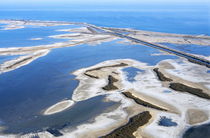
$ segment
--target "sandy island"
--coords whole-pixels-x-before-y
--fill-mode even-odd
[[[78,70],[73,73],[80,82],[78,87],[73,91],[72,100],[62,101],[50,107],[44,111],[44,115],[49,115],[61,112],[73,106],[74,102],[81,101],[100,95],[104,95],[107,102],[112,101],[119,102],[121,105],[108,112],[103,113],[94,118],[91,122],[77,126],[74,130],[66,128],[63,130],[56,130],[64,137],[90,138],[102,136],[106,138],[111,138],[120,135],[126,134],[127,137],[146,137],[165,138],[172,137],[176,138],[181,137],[184,131],[191,126],[202,124],[209,122],[210,114],[210,90],[210,75],[207,67],[191,63],[184,59],[171,60],[164,60],[154,66],[150,66],[143,62],[130,59],[121,59],[117,60],[109,60],[87,68],[83,68]],[[0,65],[0,73],[11,71],[29,63],[36,59],[45,55],[53,48],[57,48],[75,46],[81,44],[95,44],[103,42],[108,42],[120,38],[110,34],[100,33],[84,24],[84,26],[77,28],[64,30],[72,33],[50,36],[54,38],[66,38],[70,40],[67,42],[56,43],[51,45],[45,45],[29,47],[0,48],[0,55],[19,55],[21,56],[10,61],[7,61]],[[210,36],[201,36],[185,35],[150,32],[138,30],[127,29],[105,28],[109,30],[115,30],[123,32],[127,32],[134,37],[139,37],[150,42],[161,42],[185,44],[190,44],[209,45]],[[64,25],[70,25],[64,22],[19,21],[15,20],[0,20],[0,23],[4,23],[19,26],[24,24],[46,26],[63,24]],[[144,71],[136,74],[134,83],[127,80],[127,74],[122,70],[128,67],[133,67]],[[45,137],[53,137],[53,133],[42,132],[27,134],[20,137],[30,137],[34,136]],[[159,125],[163,118],[169,119],[177,125],[171,126]]]
[[[48,51],[48,52],[52,49],[56,48],[69,47],[84,44],[90,44],[95,45],[99,44],[103,42],[107,42],[112,41],[120,38],[110,33],[104,33],[99,31],[94,28],[96,26],[85,23],[62,22],[50,21],[40,21],[20,20],[0,20],[0,23],[7,25],[2,28],[7,30],[24,28],[29,25],[36,26],[48,26],[71,25],[77,25],[79,28],[63,29],[57,31],[64,31],[69,33],[51,36],[48,37],[57,38],[69,39],[69,41],[61,42],[48,45],[42,45],[30,47],[20,47],[4,48],[0,48],[0,55],[8,56],[13,55],[21,55],[24,62],[20,62],[20,57],[18,60],[14,59],[10,62],[5,62],[3,66],[7,66],[6,63],[13,63],[17,67],[10,66],[13,68],[4,68],[0,67],[0,73],[7,72],[21,67],[26,64],[24,57],[25,55],[30,56],[31,61],[26,63],[29,63],[36,59],[33,55],[38,52],[44,50]],[[114,28],[100,27],[96,27],[102,29],[106,29],[107,32],[112,31],[123,32],[121,33],[127,32],[129,36],[136,38],[140,38],[142,40],[154,43],[165,43],[186,44],[193,44],[209,46],[210,44],[210,37],[203,35],[192,35],[174,34],[155,32],[151,32],[147,31],[137,30],[126,28]],[[195,55],[208,60],[210,59],[199,55]],[[33,38],[30,40],[41,40],[41,38]],[[134,43],[127,40],[128,39],[124,39],[122,40],[130,43]]]
[[[117,135],[126,135],[129,137],[173,137],[180,137],[185,129],[192,125],[205,123],[210,121],[209,118],[210,114],[208,113],[210,102],[204,97],[200,97],[194,94],[186,92],[180,92],[172,89],[166,84],[168,83],[177,82],[177,77],[170,76],[163,73],[163,68],[172,71],[177,67],[172,65],[174,63],[187,65],[192,68],[196,67],[205,72],[207,68],[195,65],[184,60],[165,60],[153,67],[141,62],[129,59],[123,59],[119,60],[112,60],[103,62],[91,67],[78,70],[73,73],[80,82],[79,86],[75,90],[72,99],[76,101],[82,101],[98,95],[106,95],[106,101],[117,101],[121,103],[119,107],[107,113],[103,113],[94,119],[92,123],[83,124],[77,127],[77,129],[69,132],[67,127],[65,131],[60,130],[64,137],[98,137],[102,136],[106,138],[111,138]],[[127,67],[133,67],[145,70],[145,73],[140,73],[135,77],[136,81],[131,83],[126,80],[125,73],[121,70]],[[161,126],[157,124],[163,116],[171,119],[178,125],[171,127]],[[204,85],[202,84],[197,84],[205,93]],[[183,85],[187,85],[189,80],[186,82],[182,80]],[[156,68],[160,69],[157,71],[152,71]],[[168,93],[165,93],[166,90],[172,91]],[[194,74],[193,78],[198,76]],[[200,115],[200,119],[196,117]],[[130,121],[135,119],[135,122]],[[201,77],[200,80],[205,79]],[[180,76],[184,78],[184,75]],[[158,132],[159,136],[156,135]],[[144,120],[140,120],[144,118]]]
[[[82,137],[95,138],[101,136],[105,138],[113,138],[120,135],[125,135],[128,137],[148,137],[163,138],[172,137],[176,138],[181,137],[185,130],[191,126],[195,125],[204,124],[210,121],[210,102],[208,98],[209,93],[209,88],[204,85],[210,84],[209,75],[206,71],[208,70],[206,67],[197,65],[189,62],[183,59],[169,60],[163,60],[155,66],[149,66],[145,63],[129,59],[120,59],[118,60],[111,60],[103,62],[91,67],[79,69],[73,73],[80,82],[79,86],[74,91],[72,97],[73,100],[68,100],[60,102],[52,106],[45,110],[44,115],[48,115],[61,112],[70,107],[74,104],[74,101],[81,101],[100,95],[106,95],[105,101],[107,102],[111,101],[120,102],[119,106],[103,113],[99,115],[90,122],[85,124],[81,124],[72,130],[67,127],[63,130],[57,130],[62,136],[60,137],[71,137],[84,138]],[[135,82],[129,82],[123,69],[128,67],[132,67],[144,70],[144,72],[139,72],[135,77]],[[41,137],[51,137],[54,135],[46,131],[32,134],[23,135],[26,137],[37,135]],[[188,86],[187,89],[183,88],[183,91],[170,88],[170,83],[180,83],[185,86]],[[160,125],[161,118],[167,118],[171,120],[176,124],[172,126]],[[206,97],[202,97],[194,92],[195,89],[191,89],[192,85],[189,84],[195,84],[192,88],[201,89],[206,95]],[[188,68],[188,73],[179,74],[177,77],[173,72],[184,72],[185,68]],[[192,68],[197,68],[197,72],[193,72]],[[201,75],[202,73],[206,76],[206,78]],[[191,80],[198,79],[196,82]],[[182,68],[178,66],[185,66]],[[205,84],[198,81],[203,82],[205,81]]]
[[[80,84],[74,92],[73,99],[81,101],[81,100],[89,98],[95,95],[113,95],[117,93],[121,94],[126,96],[124,97],[135,101],[134,102],[142,109],[139,111],[140,115],[142,110],[143,109],[149,111],[153,118],[148,125],[147,123],[141,128],[139,124],[140,129],[135,130],[135,134],[141,136],[146,136],[157,137],[156,133],[160,134],[159,138],[166,137],[180,137],[182,134],[184,129],[189,127],[189,125],[201,124],[209,121],[209,113],[206,112],[210,109],[209,102],[205,97],[200,97],[196,94],[184,92],[183,94],[178,91],[172,89],[165,83],[171,83],[177,81],[177,77],[171,76],[164,76],[165,80],[160,81],[160,76],[158,77],[156,72],[152,70],[158,67],[163,70],[162,66],[168,66],[165,69],[173,71],[177,70],[176,66],[173,66],[173,63],[181,64],[184,66],[188,65],[190,69],[196,67],[200,69],[205,75],[210,76],[206,72],[207,68],[196,65],[188,62],[184,60],[166,60],[161,62],[155,67],[147,66],[146,64],[133,60],[113,60],[104,62],[92,67],[79,70],[74,73],[80,81]],[[131,83],[126,80],[125,73],[122,72],[122,68],[131,67],[131,66],[145,70],[145,73],[141,73],[135,77],[136,82]],[[159,126],[157,122],[158,122],[161,116],[165,116],[174,120],[178,125],[171,127]],[[126,130],[122,129],[113,129],[112,133],[104,136],[106,137],[114,137],[118,133],[123,134],[123,131],[131,131],[131,129],[127,128],[129,126],[129,121],[128,124],[122,126],[126,127]],[[203,84],[197,84],[197,86],[205,92],[209,93],[208,92]],[[101,135],[91,131],[91,136],[97,137]],[[192,75],[189,81],[195,77],[199,77],[197,74],[201,72],[197,72],[196,74]],[[206,81],[201,75],[199,81],[205,81],[210,84],[210,81]],[[105,84],[110,84],[109,89],[104,89],[104,86],[108,86]],[[85,132],[82,136],[82,134],[78,135],[79,137],[88,136]],[[129,91],[132,96],[125,95],[124,93]],[[188,85],[188,83],[183,80],[183,85]],[[77,131],[83,132],[79,126]],[[199,119],[195,119],[199,115],[202,117]],[[67,135],[73,136],[74,132],[73,132]],[[185,78],[186,74],[179,76]],[[165,93],[166,90],[171,91],[170,93]],[[126,107],[132,111],[132,105],[131,107]],[[185,68],[179,68],[179,72]],[[108,132],[104,130],[101,134],[106,132]],[[129,116],[129,112],[125,113]],[[107,76],[112,75],[112,78]],[[102,92],[98,93],[99,89]],[[166,75],[163,72],[162,75]],[[99,129],[101,133],[102,130]],[[134,118],[137,116],[133,116]]]
[[[54,105],[53,105],[47,109],[45,110],[43,114],[45,115],[49,115],[57,113],[65,110],[74,105],[74,101],[70,100],[64,100],[66,101],[62,101],[58,103],[57,103]]]

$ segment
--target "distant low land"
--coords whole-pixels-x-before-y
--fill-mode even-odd
[[[210,44],[210,36],[206,35],[201,35],[177,34],[139,30],[128,28],[115,28],[98,26],[87,23],[52,21],[14,20],[0,20],[1,30],[7,31],[23,29],[33,26],[45,27],[60,26],[66,26],[66,28],[56,30],[61,34],[48,36],[54,39],[62,39],[66,41],[48,44],[20,47],[5,47],[0,48],[0,57],[5,57],[16,56],[0,62],[0,77],[12,73],[22,74],[21,71],[25,74],[30,74],[32,70],[27,71],[27,67],[31,65],[34,69],[36,63],[48,64],[56,62],[52,69],[55,73],[55,80],[63,77],[73,75],[78,84],[69,97],[63,98],[44,108],[40,106],[40,112],[31,119],[35,125],[30,127],[30,119],[26,120],[21,116],[22,124],[20,120],[20,128],[15,128],[14,132],[6,123],[0,126],[0,133],[2,137],[64,137],[91,138],[95,137],[114,138],[120,137],[139,138],[151,138],[186,137],[196,132],[197,135],[203,136],[207,135],[210,121],[210,55],[206,56],[202,52],[198,52],[193,46],[203,48],[209,48]],[[109,107],[104,107],[104,112],[94,111],[94,115],[85,121],[75,118],[76,123],[67,122],[63,124],[63,120],[59,116],[68,117],[70,111],[73,110],[72,114],[78,112],[78,116],[85,113],[76,107],[83,103],[100,96],[104,96],[100,102],[113,105]],[[85,55],[89,52],[85,51],[79,55],[74,55],[74,53],[70,53],[73,48],[82,47],[75,50],[87,49],[90,48],[90,55]],[[99,54],[105,52],[110,53],[110,59],[97,60],[104,57]],[[61,70],[68,67],[74,69],[70,73],[70,69],[64,70],[69,74],[61,75]],[[38,37],[29,39],[32,41],[42,41],[43,38]],[[111,49],[116,46],[126,48],[118,51]],[[81,105],[87,114],[88,110],[87,105]],[[35,73],[45,71],[41,66]],[[202,126],[204,131],[199,130],[194,126]],[[146,48],[141,51],[134,48],[141,47]],[[113,51],[120,53],[119,59]],[[98,52],[95,47],[102,47]],[[67,67],[67,62],[74,62]],[[83,63],[89,63],[83,66],[79,65]],[[27,130],[21,134],[20,130]],[[190,47],[190,50],[181,50]],[[62,55],[56,57],[52,54]],[[152,61],[158,59],[153,65]],[[103,47],[103,42],[108,44]],[[61,53],[68,51],[66,55]],[[128,57],[134,54],[134,58]],[[23,108],[28,105],[20,105]],[[60,50],[57,54],[55,50]],[[84,55],[84,59],[79,57]],[[130,49],[132,52],[127,54]],[[90,108],[96,108],[95,105]],[[110,49],[106,49],[109,45]]]

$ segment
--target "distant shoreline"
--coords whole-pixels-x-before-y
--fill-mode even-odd
[[[149,65],[144,62],[131,59],[123,59],[109,60],[84,68],[78,69],[72,73],[79,82],[78,87],[74,90],[71,98],[54,104],[44,110],[41,114],[46,116],[53,115],[71,108],[76,102],[80,102],[101,95],[105,96],[105,101],[111,101],[121,103],[116,109],[99,115],[89,122],[82,124],[71,130],[53,129],[53,130],[27,134],[22,137],[37,136],[52,137],[52,133],[62,134],[62,137],[98,137],[102,136],[107,137],[113,137],[117,135],[127,134],[131,137],[150,136],[155,137],[157,133],[159,137],[179,137],[184,133],[186,129],[195,125],[202,125],[209,122],[210,116],[208,112],[210,109],[209,98],[210,94],[209,90],[210,86],[208,68],[204,66],[190,62],[184,58],[166,59],[161,61],[155,65]],[[41,45],[30,47],[22,47],[0,48],[0,56],[5,56],[18,55],[19,57],[3,62],[0,66],[0,74],[8,72],[26,66],[35,60],[48,54],[53,49],[67,47],[71,47],[85,44],[97,46],[98,44],[115,40],[119,40],[122,44],[127,43],[127,46],[137,44],[136,42],[126,38],[125,36],[137,39],[141,39],[149,43],[160,43],[164,42],[178,44],[194,44],[210,46],[210,36],[200,35],[192,35],[174,34],[137,30],[126,28],[115,28],[99,27],[94,25],[83,23],[58,22],[54,21],[37,21],[15,20],[0,20],[0,23],[8,24],[5,27],[8,31],[12,29],[22,29],[27,25],[47,26],[72,25],[76,24],[81,26],[75,28],[63,29],[67,33],[48,37],[57,38],[61,38],[68,39],[68,41],[46,45]],[[129,82],[123,68],[132,67],[144,71],[142,72],[137,72],[134,78],[134,82]],[[176,126],[158,125],[161,118],[174,122]],[[209,57],[198,55],[193,55],[208,60]],[[123,34],[122,38],[116,34]],[[145,120],[141,120],[143,117]]]

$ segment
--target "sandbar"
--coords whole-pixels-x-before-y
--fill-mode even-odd
[[[74,101],[70,100],[64,100],[66,101],[62,101],[58,103],[57,103],[54,105],[53,105],[47,109],[45,110],[43,114],[46,115],[51,115],[56,113],[61,112],[65,110],[74,105]]]

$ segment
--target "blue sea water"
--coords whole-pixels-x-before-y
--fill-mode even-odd
[[[21,132],[29,128],[34,131],[42,130],[45,125],[39,125],[35,126],[29,123],[31,119],[32,121],[37,116],[42,119],[40,112],[50,106],[66,98],[71,98],[73,90],[77,87],[78,83],[70,73],[78,69],[91,66],[106,60],[114,59],[118,59],[129,58],[138,60],[153,65],[164,59],[177,57],[168,55],[158,56],[152,56],[150,55],[159,51],[149,47],[138,45],[126,45],[120,44],[116,42],[108,42],[92,47],[94,46],[83,45],[72,47],[65,48],[55,49],[46,56],[42,57],[23,67],[10,72],[0,75],[0,110],[5,112],[0,113],[0,117],[5,123],[8,128],[5,132],[12,132],[16,133]],[[18,124],[28,124],[27,127],[18,127],[18,131],[13,127],[18,119]],[[56,122],[55,120],[54,123],[49,123],[51,128]],[[74,110],[70,110],[69,113],[74,113]],[[86,114],[86,111],[81,111],[82,114]],[[144,53],[139,54],[140,51],[144,51]],[[139,52],[133,52],[138,50]]]
[[[103,97],[98,97],[76,104],[73,108],[61,113],[46,117],[41,114],[46,108],[64,99],[70,99],[74,89],[78,86],[78,82],[72,74],[70,73],[78,69],[91,66],[106,60],[115,59],[130,58],[153,65],[164,59],[173,59],[178,57],[170,55],[151,56],[151,54],[160,52],[158,50],[146,46],[138,45],[133,45],[119,44],[114,41],[100,44],[96,46],[83,45],[72,47],[62,48],[53,50],[47,55],[38,59],[27,65],[17,69],[0,75],[0,111],[4,111],[0,113],[0,118],[5,128],[4,133],[20,133],[37,132],[49,127],[59,127],[67,124],[73,127],[78,124],[86,122],[91,118],[102,112],[109,107],[118,103],[103,103]],[[50,20],[59,21],[85,22],[101,26],[116,27],[126,27],[145,30],[173,33],[194,34],[209,34],[209,27],[208,16],[205,11],[192,9],[181,11],[176,9],[167,11],[157,10],[151,10],[89,10],[40,10],[0,10],[0,19]],[[34,27],[16,30],[0,31],[0,47],[27,46],[32,46],[42,44],[52,43],[64,40],[58,40],[47,38],[47,36],[63,33],[54,31],[60,27],[41,27],[33,28]],[[30,38],[35,38],[37,37],[46,38],[40,41],[31,41]],[[1,57],[2,62],[5,58],[7,57]]]
[[[164,116],[162,117],[161,117],[160,121],[159,119],[158,125],[162,126],[171,127],[173,126],[177,126],[177,123],[172,121],[173,120]]]
[[[201,55],[206,56],[210,56],[210,52],[208,51],[210,51],[210,47],[209,46],[199,45],[190,44],[186,45],[175,44],[167,43],[162,43],[165,45],[173,49],[181,51],[188,53]]]
[[[208,18],[209,20],[208,8],[202,7],[197,8],[193,7],[184,8],[170,7],[166,10],[164,6],[146,8],[142,6],[139,7],[130,11],[127,6],[121,9],[86,9],[86,7],[82,7],[79,9],[67,9],[61,10],[63,9],[57,10],[51,9],[40,9],[30,10],[26,9],[10,10],[6,10],[2,9],[0,12],[0,19],[8,19],[43,20],[66,21],[77,22],[85,22],[96,25],[109,27],[132,28],[146,30],[162,32],[174,33],[191,34],[204,34],[209,35],[210,33],[209,28],[210,24]]]
[[[6,61],[14,59],[18,57],[19,56],[0,56],[0,64],[4,63]]]
[[[208,123],[203,125],[194,126],[190,128],[184,133],[183,138],[202,138],[206,137],[204,138],[209,138],[210,134],[210,124]]]
[[[144,71],[137,68],[131,67],[129,67],[122,70],[125,72],[126,72],[127,78],[127,80],[130,82],[134,82],[135,80],[136,82],[135,77],[139,72],[143,72]]]
[[[45,27],[33,26],[25,26],[27,27],[22,29],[8,30],[0,30],[0,48],[13,47],[21,47],[34,46],[48,44],[54,44],[52,43],[67,41],[64,39],[56,39],[48,37],[49,36],[63,34],[67,33],[68,32],[56,31],[60,29],[73,28],[77,26],[73,26],[67,25],[69,26],[49,26]],[[42,40],[30,40],[33,38],[42,38]]]

